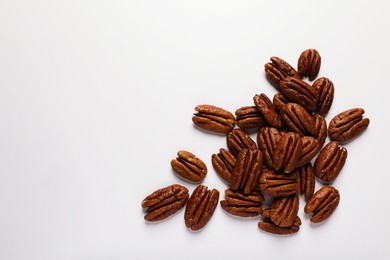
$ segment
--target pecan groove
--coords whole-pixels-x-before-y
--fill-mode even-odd
[[[227,145],[229,149],[233,154],[237,156],[237,155],[241,149],[248,148],[246,149],[252,150],[257,149],[257,145],[256,144],[248,134],[242,130],[238,129],[233,129],[232,131],[227,134]]]
[[[231,188],[234,190],[241,190],[245,194],[249,194],[255,187],[258,183],[259,178],[262,170],[263,164],[263,157],[261,151],[257,149],[255,150],[243,149],[239,152],[232,174],[232,183]]]
[[[225,181],[230,184],[231,184],[232,179],[231,178],[234,167],[234,165],[236,161],[236,156],[235,156],[229,151],[221,147],[218,154],[213,154],[212,157],[212,164],[215,170],[220,177]]]
[[[199,105],[195,107],[196,112],[192,118],[193,123],[202,129],[218,133],[227,133],[233,129],[235,122],[235,118],[233,114],[228,111],[216,106],[208,105]]]
[[[317,109],[318,92],[317,92],[316,88],[311,87],[309,84],[302,80],[294,77],[287,77],[280,82],[280,88],[281,92],[286,99],[292,102],[299,104],[303,107],[309,112],[312,113],[316,111]]]
[[[264,159],[264,163],[268,168],[272,168],[273,167],[274,155],[274,151],[277,143],[279,142],[281,134],[280,133],[276,128],[268,127],[264,127],[262,128],[261,128],[257,135],[257,141],[259,149],[262,151]]]
[[[265,120],[261,115],[256,107],[257,106],[247,106],[239,108],[235,111],[236,119],[236,120],[238,127],[244,130],[248,130],[262,127],[266,125],[267,124]]]
[[[270,219],[270,209],[265,209],[262,214],[263,220],[258,223],[258,227],[262,230],[269,233],[280,235],[288,235],[296,233],[299,231],[299,228],[302,223],[300,218],[297,215],[292,225],[288,227],[281,227],[273,223]]]
[[[228,188],[225,192],[225,199],[220,202],[222,208],[227,212],[233,215],[244,217],[251,217],[260,215],[262,212],[261,206],[264,201],[264,196],[259,192],[252,192],[248,194],[244,194]]]
[[[301,138],[302,144],[302,154],[298,162],[297,163],[296,168],[300,167],[310,162],[318,152],[319,152],[320,148],[318,141],[313,137],[309,136],[305,136]]]
[[[176,173],[183,178],[189,180],[193,182],[198,182],[204,179],[207,173],[207,167],[203,161],[190,152],[184,150],[180,150],[177,154],[179,156],[171,161],[171,165],[175,173]]]
[[[284,174],[273,169],[264,168],[259,180],[260,186],[260,190],[264,193],[271,196],[276,197],[283,197],[292,195],[296,193],[298,188],[298,184],[295,171],[289,174]]]
[[[313,83],[312,87],[316,89],[319,94],[317,104],[317,113],[324,117],[325,117],[329,110],[333,102],[334,96],[334,86],[332,82],[328,78],[322,77],[318,79]]]
[[[294,172],[296,173],[298,185],[297,194],[298,195],[304,194],[306,201],[313,195],[315,188],[315,183],[314,170],[311,164],[312,163],[307,163],[307,164],[301,167],[297,168]]]
[[[317,50],[313,49],[308,49],[304,51],[303,51],[300,56],[298,60],[298,71],[301,77],[309,77],[310,81],[314,80],[317,76],[319,72],[321,64],[321,57]]]
[[[289,103],[281,109],[281,118],[285,126],[292,131],[297,133],[301,135],[307,135],[314,136],[317,131],[314,118],[300,105],[295,103]]]
[[[287,227],[292,225],[297,216],[298,211],[299,207],[299,199],[297,195],[290,195],[292,196],[275,198],[272,202],[270,210],[270,218],[273,223],[281,227]]]
[[[265,120],[269,125],[278,129],[282,128],[282,122],[279,115],[270,99],[269,100],[268,96],[262,93],[261,95],[256,94],[253,98],[256,107]]]
[[[277,170],[281,169],[286,173],[292,172],[295,168],[299,159],[301,158],[302,152],[302,143],[301,139],[297,133],[287,132],[282,134],[279,141],[276,145],[274,152],[273,168]]]
[[[266,77],[273,86],[277,89],[279,89],[279,85],[280,81],[289,76],[294,77],[300,78],[299,74],[292,66],[282,59],[274,56],[270,58],[271,62],[264,65]]]
[[[312,195],[310,199],[307,202],[305,206],[304,211],[307,215],[313,213],[312,218],[311,216],[310,221],[314,223],[318,223],[323,221],[330,217],[333,212],[334,212],[338,205],[340,200],[340,196],[338,190],[332,186],[324,186]]]

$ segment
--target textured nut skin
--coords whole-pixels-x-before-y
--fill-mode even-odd
[[[314,173],[318,178],[324,182],[332,182],[339,174],[345,163],[348,154],[346,148],[340,147],[336,141],[331,141],[323,148],[317,157],[314,164]]]
[[[265,126],[267,123],[260,113],[256,107],[257,106],[245,106],[240,108],[235,111],[236,118],[236,122],[238,127],[244,130],[247,130],[259,128]]]
[[[328,130],[326,121],[323,116],[316,114],[318,115],[314,115],[315,126],[316,132],[314,136],[318,142],[320,148],[323,146],[326,140],[328,134]]]
[[[299,104],[303,107],[309,112],[312,113],[316,111],[317,109],[318,94],[317,89],[310,86],[309,84],[302,80],[294,77],[285,77],[280,83],[280,88],[281,92],[285,98],[291,102]]]
[[[215,189],[209,190],[206,186],[202,185],[198,185],[193,192],[187,203],[184,216],[186,226],[192,230],[196,231],[204,227],[208,222],[211,218],[218,204],[219,196],[219,191]]]
[[[192,118],[193,123],[199,127],[205,130],[218,133],[227,133],[232,130],[235,124],[235,118],[233,114],[226,110],[222,108],[210,105],[199,105],[195,107],[196,112]]]
[[[304,210],[305,214],[309,214],[313,213],[312,218],[311,216],[310,221],[314,223],[318,223],[323,221],[330,217],[338,205],[340,200],[340,196],[338,190],[332,186],[325,186],[313,194],[306,204]]]
[[[319,72],[321,64],[321,57],[317,50],[313,49],[308,49],[304,51],[303,51],[300,56],[298,60],[298,71],[301,77],[309,77],[310,81],[314,80],[317,76]]]
[[[312,163],[308,163],[294,170],[294,171],[297,177],[298,187],[297,191],[297,195],[299,195],[304,194],[305,196],[306,201],[313,195],[315,188],[315,183],[314,170],[311,164]]]
[[[364,109],[360,108],[353,108],[340,113],[337,115],[330,121],[328,130],[331,140],[340,142],[344,143],[349,141],[361,134],[368,126],[370,122],[368,118],[363,118]]]
[[[271,62],[264,65],[266,77],[269,81],[275,88],[279,90],[279,82],[288,76],[300,78],[299,74],[292,66],[282,59],[274,56],[270,58]]]
[[[280,112],[287,103],[289,103],[288,99],[285,98],[282,93],[279,92],[275,94],[273,98],[273,103],[275,107],[276,111]]]
[[[243,217],[252,217],[260,215],[262,212],[261,206],[264,201],[264,196],[259,192],[254,191],[248,194],[244,194],[238,191],[234,191],[231,189],[227,189],[225,192],[225,199],[220,202],[222,208],[227,212],[233,215]]]
[[[263,157],[261,151],[257,149],[255,150],[243,149],[239,152],[232,174],[232,183],[231,188],[234,190],[240,190],[244,194],[248,194],[252,192],[252,191],[258,183],[261,173],[263,165]]]
[[[276,128],[268,127],[264,127],[262,128],[261,128],[257,135],[257,141],[259,149],[262,151],[264,160],[264,164],[269,168],[273,168],[274,152],[277,143],[279,142],[281,134],[280,133]]]
[[[217,173],[223,180],[229,184],[231,184],[232,180],[231,178],[234,167],[234,165],[236,161],[236,156],[234,155],[229,151],[221,147],[218,154],[213,154],[212,157],[212,164],[214,168]]]
[[[257,145],[245,131],[238,129],[233,129],[232,131],[227,134],[227,144],[228,148],[233,154],[237,156],[240,150],[246,148],[252,150],[257,149]]]
[[[258,227],[262,230],[266,232],[278,235],[288,235],[293,234],[298,232],[301,224],[301,219],[297,216],[294,221],[292,225],[288,227],[281,227],[273,223],[270,219],[270,209],[267,209],[263,211],[262,216],[264,220],[258,223]]]
[[[322,77],[318,79],[313,83],[312,87],[317,90],[318,94],[317,109],[317,113],[324,117],[326,116],[333,102],[334,96],[334,86],[332,82],[328,78]]]
[[[315,156],[318,152],[319,152],[320,148],[318,141],[313,137],[309,136],[304,136],[301,138],[302,144],[302,154],[300,158],[297,163],[296,168],[300,167],[310,162]]]
[[[314,118],[301,106],[295,103],[289,103],[283,107],[281,111],[281,118],[284,124],[288,129],[301,135],[307,135],[314,136],[317,131]]]
[[[292,225],[297,216],[298,211],[299,207],[299,199],[297,195],[290,195],[292,196],[275,198],[272,202],[270,209],[270,218],[273,223],[281,227],[288,227]]]
[[[255,104],[258,110],[268,124],[273,127],[279,129],[281,129],[282,125],[282,122],[279,115],[270,99],[269,100],[268,96],[262,93],[263,94],[258,95],[256,94],[253,98]]]
[[[273,168],[277,170],[282,170],[286,173],[292,172],[295,168],[302,154],[302,143],[301,139],[297,133],[291,132],[286,132],[281,135],[279,142],[276,145],[274,152]]]
[[[275,197],[283,197],[292,195],[296,193],[298,188],[298,184],[295,172],[289,174],[285,174],[277,171],[273,169],[263,168],[261,176],[259,180],[260,186],[260,191],[268,195]]]
[[[183,178],[193,182],[197,182],[202,181],[205,177],[207,173],[207,167],[203,161],[190,152],[183,150],[179,150],[177,158],[171,161],[171,165],[174,171]]]
[[[189,197],[189,192],[187,188],[178,184],[174,184],[169,186],[159,189],[149,195],[143,200],[141,204],[142,208],[147,208],[146,211],[147,214],[144,217],[145,220],[153,222],[158,221],[165,219],[174,214],[182,208],[183,208]]]

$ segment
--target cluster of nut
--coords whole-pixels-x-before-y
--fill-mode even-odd
[[[302,79],[307,76],[311,81],[316,79],[320,69],[321,58],[317,50],[307,49],[299,56],[297,71],[285,61],[277,57],[271,57],[271,62],[265,65],[265,73],[268,80],[278,91],[271,101],[265,93],[257,94],[253,97],[254,105],[238,108],[234,115],[222,108],[210,105],[200,105],[195,108],[196,112],[192,119],[194,124],[204,130],[226,135],[227,148],[220,148],[219,153],[212,155],[212,164],[216,172],[229,187],[225,192],[225,199],[220,202],[222,208],[230,214],[242,217],[255,217],[261,215],[263,220],[257,224],[261,230],[275,234],[292,234],[298,232],[301,222],[298,215],[299,203],[299,195],[304,195],[306,202],[304,212],[311,215],[310,221],[316,223],[323,221],[331,215],[339,204],[340,196],[338,190],[331,185],[342,169],[347,157],[347,149],[340,146],[360,135],[369,126],[369,118],[363,118],[364,110],[360,108],[353,108],[340,113],[333,118],[328,127],[325,118],[333,102],[334,88],[332,81],[324,77],[319,78],[311,85]],[[219,193],[216,189],[210,190],[200,183],[190,197],[187,187],[175,184],[156,191],[144,199],[142,207],[147,208],[145,218],[149,221],[156,221],[164,219],[186,206],[184,219],[187,227],[196,230],[203,228],[212,216],[219,200]],[[201,182],[207,174],[207,168],[204,162],[188,151],[178,151],[178,157],[171,162],[173,170],[181,177],[192,182]],[[265,199],[264,194],[273,200],[268,207],[263,209]],[[257,144],[247,133],[257,131]],[[322,183],[323,187],[315,191],[316,178]],[[328,134],[331,141],[324,146]]]

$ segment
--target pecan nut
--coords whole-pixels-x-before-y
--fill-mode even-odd
[[[290,130],[299,134],[303,136],[306,135],[314,136],[317,132],[314,118],[300,105],[296,103],[289,103],[285,105],[281,111],[281,118],[285,126]]]
[[[263,157],[261,151],[257,149],[255,150],[243,149],[239,152],[232,174],[232,184],[231,188],[234,190],[241,190],[245,194],[249,194],[255,187],[258,183],[261,173],[263,165]]]
[[[300,56],[298,60],[298,72],[302,78],[308,76],[310,81],[314,80],[317,76],[319,72],[321,64],[321,57],[317,50],[313,49],[308,49],[304,51],[303,51]]]
[[[319,152],[320,148],[318,141],[313,137],[309,136],[304,136],[301,138],[302,144],[302,154],[298,162],[297,163],[296,168],[300,167],[310,162],[318,152]]]
[[[274,56],[270,58],[271,62],[264,65],[266,77],[273,86],[277,89],[279,89],[279,85],[280,81],[284,79],[286,77],[295,77],[300,78],[299,74],[292,66],[282,59]]]
[[[330,217],[333,212],[334,212],[338,205],[340,200],[340,196],[338,190],[332,186],[324,186],[313,194],[306,204],[304,210],[305,214],[313,214],[309,221],[314,223],[318,223],[323,221]]]
[[[223,180],[229,184],[231,184],[232,178],[231,178],[234,167],[234,165],[236,161],[236,156],[231,153],[230,151],[223,148],[220,148],[219,153],[217,154],[213,154],[212,157],[212,164],[214,168],[217,173]]]
[[[189,197],[189,192],[187,188],[178,184],[175,184],[159,189],[149,195],[143,200],[141,204],[142,208],[146,208],[146,214],[144,217],[145,220],[153,222],[158,221],[165,219],[174,214],[182,208],[183,208]]]
[[[318,142],[320,148],[323,146],[326,140],[328,132],[327,124],[326,121],[322,115],[316,114],[315,116],[314,114],[315,128],[315,132],[316,132],[314,136]]]
[[[222,208],[227,212],[233,215],[244,217],[252,217],[260,215],[262,212],[262,208],[261,206],[264,201],[264,196],[259,192],[252,191],[252,192],[248,194],[244,194],[240,192],[234,191],[231,189],[227,189],[225,192],[225,199],[220,202]]]
[[[299,159],[301,158],[302,152],[302,142],[300,137],[297,133],[291,132],[286,132],[281,135],[279,142],[276,145],[274,152],[273,168],[277,170],[282,170],[286,173],[290,173],[295,169]]]
[[[246,148],[251,150],[256,149],[257,149],[257,145],[256,144],[248,134],[242,130],[238,129],[233,129],[232,131],[227,134],[227,144],[228,148],[234,155],[238,154],[240,150]]]
[[[298,211],[299,207],[299,199],[297,195],[290,195],[292,196],[274,198],[271,205],[270,212],[270,218],[273,223],[281,227],[288,227],[292,225],[297,216]]]
[[[262,230],[266,232],[278,235],[288,235],[293,234],[298,232],[301,224],[302,224],[301,220],[297,215],[291,226],[287,227],[281,227],[273,223],[270,219],[270,209],[267,209],[263,211],[262,216],[264,221],[262,221],[258,223],[258,227]]]
[[[262,93],[263,94],[258,95],[256,94],[253,99],[256,106],[261,115],[263,116],[265,120],[269,125],[278,129],[282,128],[282,122],[279,115],[270,99],[269,100],[268,96]]]
[[[207,167],[203,161],[190,152],[183,150],[177,152],[178,157],[171,161],[172,170],[180,176],[185,179],[193,182],[197,182],[202,181],[205,177],[207,173]]]
[[[227,133],[233,129],[235,122],[235,118],[233,114],[226,110],[222,108],[210,105],[199,105],[195,107],[196,112],[192,118],[193,123],[201,129],[213,132],[219,133],[223,133],[223,134]]]
[[[193,192],[186,205],[184,217],[186,226],[192,230],[196,231],[203,228],[208,222],[211,218],[218,204],[219,196],[219,191],[215,189],[209,190],[206,186],[202,185],[198,185]]]
[[[273,98],[273,103],[275,107],[276,111],[280,112],[287,103],[289,103],[288,99],[285,98],[282,93],[279,92],[275,94]]]
[[[317,107],[317,113],[324,117],[326,116],[333,102],[334,96],[334,86],[332,82],[328,78],[322,77],[318,79],[313,83],[312,87],[316,89],[319,94],[318,96]]]
[[[308,163],[303,166],[296,169],[294,171],[297,177],[298,187],[297,191],[297,195],[299,195],[304,194],[306,201],[313,195],[315,188],[315,182],[314,171],[313,166],[310,164],[312,163]]]
[[[283,197],[292,195],[296,193],[298,188],[298,184],[295,171],[289,174],[284,174],[273,169],[264,168],[261,175],[259,180],[260,186],[260,190],[264,193],[273,197]]]
[[[264,126],[267,124],[265,120],[261,115],[256,106],[245,106],[240,108],[235,111],[236,119],[236,120],[238,127],[244,130],[247,130],[259,128]]]
[[[273,168],[274,152],[277,143],[279,142],[281,134],[280,133],[276,128],[268,127],[264,127],[262,128],[261,128],[257,135],[257,141],[259,149],[262,151],[264,159],[264,164],[269,168]]]

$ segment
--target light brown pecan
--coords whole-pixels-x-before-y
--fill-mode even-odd
[[[294,170],[294,171],[297,177],[298,187],[297,191],[297,195],[299,195],[304,194],[305,196],[306,201],[311,197],[314,192],[315,188],[315,182],[314,171],[312,166],[311,163],[308,163]]]
[[[330,216],[338,206],[340,200],[340,196],[338,190],[332,186],[324,186],[312,195],[310,199],[307,202],[305,206],[304,211],[307,215],[313,213],[312,218],[311,216],[310,221],[314,223],[318,223],[323,221],[330,217]]]
[[[273,103],[275,107],[276,111],[280,113],[280,112],[287,103],[289,103],[289,101],[284,97],[282,93],[279,92],[275,94],[273,98]]]
[[[295,173],[293,172],[289,174],[284,174],[283,172],[277,171],[273,169],[264,168],[261,175],[259,180],[260,186],[260,190],[264,193],[271,196],[276,197],[283,197],[292,195],[296,193],[298,188],[297,178]]]
[[[260,215],[262,212],[261,206],[264,201],[264,196],[259,192],[252,191],[252,192],[248,194],[244,194],[238,191],[234,191],[231,189],[226,189],[225,192],[225,199],[220,202],[222,208],[227,212],[233,215],[244,217],[251,217]]]
[[[183,208],[189,197],[189,192],[187,188],[178,184],[175,184],[159,189],[149,195],[143,200],[141,204],[142,208],[146,208],[146,214],[144,217],[145,220],[153,222],[158,221],[165,219],[174,214],[182,208]]]
[[[318,79],[313,83],[312,87],[316,89],[319,94],[318,96],[317,107],[317,113],[324,117],[326,116],[333,102],[334,96],[334,86],[332,82],[328,78],[322,77]]]
[[[299,207],[299,199],[297,195],[290,195],[292,196],[275,198],[273,199],[270,209],[270,218],[273,223],[281,227],[288,227],[292,225],[297,216],[298,211]]]
[[[192,230],[196,231],[204,227],[208,222],[211,218],[218,204],[219,198],[219,191],[215,189],[209,190],[206,186],[202,185],[198,185],[193,192],[187,203],[184,216],[186,226]]]
[[[271,63],[264,64],[266,77],[273,86],[277,89],[279,89],[279,82],[288,76],[300,78],[299,74],[292,66],[282,59],[274,56],[270,58],[271,62]]]
[[[326,140],[328,132],[327,127],[327,125],[326,121],[323,116],[322,116],[318,114],[314,115],[315,126],[316,132],[314,136],[318,142],[320,148],[323,146]]]
[[[263,164],[263,157],[261,151],[257,149],[253,150],[246,149],[242,149],[239,153],[232,173],[232,184],[231,188],[234,190],[239,190],[245,194],[249,194],[255,187],[258,183],[260,175],[262,170]]]
[[[264,164],[269,168],[273,168],[274,152],[276,145],[279,141],[281,135],[279,131],[275,128],[269,127],[264,127],[262,128],[261,128],[257,135],[257,141],[259,149],[262,151],[264,159]]]
[[[347,152],[346,148],[340,147],[336,141],[331,141],[323,148],[317,157],[314,164],[314,173],[318,178],[324,182],[332,182],[339,174],[344,165],[347,158]]]
[[[310,81],[314,80],[317,76],[319,72],[321,64],[321,57],[317,50],[313,49],[308,49],[304,51],[303,51],[300,56],[298,60],[298,71],[301,77],[309,77]]]
[[[245,106],[240,108],[235,111],[236,119],[236,120],[238,127],[244,130],[249,130],[259,128],[265,126],[267,123],[260,113],[256,107],[257,106]]]
[[[212,164],[215,170],[220,177],[229,184],[231,184],[232,179],[231,178],[235,162],[236,162],[236,156],[234,155],[229,151],[221,147],[218,154],[213,154],[212,157]]]
[[[297,133],[291,132],[286,132],[281,135],[279,142],[276,145],[274,152],[273,164],[273,168],[277,170],[281,170],[287,173],[292,172],[295,168],[302,154],[302,142],[300,137]]]
[[[318,141],[313,137],[309,136],[303,136],[302,138],[301,136],[302,146],[302,154],[296,166],[296,168],[300,167],[306,164],[311,161],[318,152],[319,152],[320,148]]]
[[[292,225],[288,227],[281,227],[273,223],[270,219],[270,209],[265,209],[262,214],[263,219],[264,220],[258,223],[258,227],[262,230],[266,232],[278,235],[288,235],[293,234],[298,232],[301,224],[301,220],[297,215]]]
[[[192,118],[193,123],[202,129],[213,132],[220,133],[227,133],[233,129],[235,122],[235,118],[233,114],[226,110],[219,107],[214,106],[210,105],[199,105],[195,107],[196,112]]]
[[[281,111],[281,118],[285,126],[290,130],[299,134],[303,136],[308,135],[314,136],[316,134],[317,130],[315,126],[315,121],[313,117],[300,105],[295,103],[289,103],[285,105]]]
[[[233,129],[232,131],[227,134],[227,144],[228,148],[233,154],[237,156],[240,150],[244,148],[251,149],[249,150],[257,149],[257,145],[245,131],[238,129]]]
[[[269,100],[268,96],[262,93],[262,94],[258,95],[256,94],[253,99],[255,104],[257,108],[260,113],[264,118],[269,125],[278,129],[281,129],[282,125],[282,122],[279,115],[270,99]]]
[[[309,84],[302,80],[294,77],[285,77],[280,83],[280,88],[281,92],[285,98],[291,102],[299,104],[303,107],[310,113],[316,112],[317,108],[318,94],[317,89],[310,86]]]
[[[207,173],[207,167],[203,161],[190,152],[183,150],[177,152],[178,157],[171,161],[172,170],[180,176],[185,179],[193,182],[197,182],[202,181],[205,177]]]
[[[344,143],[349,141],[356,137],[366,130],[370,122],[368,118],[363,118],[364,109],[360,108],[353,108],[340,113],[337,115],[330,121],[328,130],[331,140],[340,142]]]

